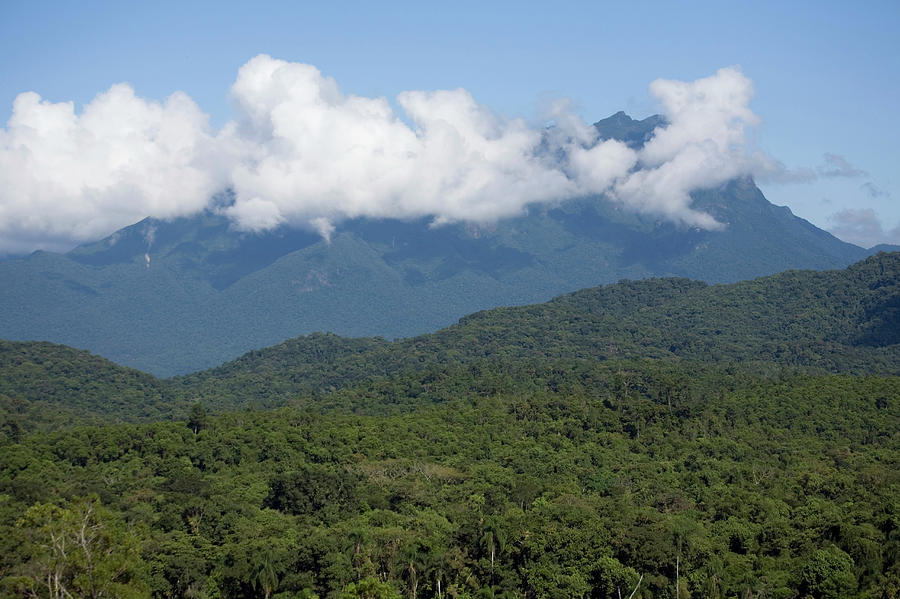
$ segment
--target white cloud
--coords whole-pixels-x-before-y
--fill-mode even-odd
[[[242,229],[256,232],[263,231],[274,228],[283,223],[284,219],[279,208],[274,202],[255,196],[229,206],[224,212],[235,222],[240,224]]]
[[[661,215],[684,224],[710,229],[722,227],[709,215],[691,208],[690,192],[698,189],[715,187],[741,175],[752,174],[760,168],[760,156],[748,153],[745,134],[746,128],[757,124],[760,119],[748,108],[753,92],[751,81],[735,67],[720,69],[715,75],[692,82],[659,79],[650,84],[650,91],[660,102],[668,124],[658,128],[652,137],[638,153],[639,169],[616,183],[611,194],[627,205],[640,211]]]
[[[162,103],[139,99],[128,85],[119,83],[98,96],[77,115],[72,103],[49,103],[33,92],[18,95],[6,128],[0,131],[0,251],[45,245],[51,247],[102,236],[149,215],[169,218],[201,210],[210,197],[226,180],[216,158],[217,147],[207,128],[207,118],[185,94],[175,93]]]
[[[569,194],[573,187],[562,172],[544,164],[533,154],[542,134],[518,120],[504,120],[477,103],[465,90],[402,93],[397,100],[413,126],[403,123],[385,99],[343,95],[335,83],[312,67],[259,56],[241,68],[232,92],[246,119],[242,126],[234,128],[242,147],[252,146],[248,159],[237,165],[232,175],[237,200],[233,211],[239,225],[250,227],[251,207],[245,204],[265,200],[267,209],[274,205],[281,220],[304,225],[322,217],[334,221],[357,216],[407,218],[432,215],[440,221],[491,220],[517,214],[526,203],[548,200]]]
[[[608,192],[614,183],[627,177],[638,161],[638,153],[633,150],[623,143],[616,140],[606,140],[587,148],[576,146],[569,149],[569,172],[572,177],[579,185],[579,190],[586,194],[599,194]]]
[[[643,149],[641,156],[642,163],[651,167],[660,165],[673,159],[689,147],[701,149],[704,155],[723,156],[740,158],[745,144],[745,127],[758,124],[759,119],[748,107],[753,94],[752,82],[735,67],[720,69],[715,75],[692,82],[659,79],[651,83],[650,91],[660,102],[670,124],[656,133]]]
[[[712,217],[691,207],[690,191],[721,184],[737,176],[778,171],[776,161],[747,147],[744,131],[759,121],[749,108],[753,85],[736,67],[691,83],[657,79],[650,91],[660,102],[667,120],[639,152],[617,141],[597,141],[597,131],[573,114],[565,101],[552,104],[549,113],[556,126],[549,130],[528,126],[523,120],[503,118],[479,103],[465,90],[409,91],[398,95],[399,115],[385,98],[368,98],[342,93],[336,82],[309,65],[286,62],[260,54],[241,67],[231,91],[240,116],[217,132],[209,131],[206,115],[185,95],[177,92],[162,103],[140,99],[122,83],[99,95],[77,115],[71,103],[51,104],[31,92],[18,96],[6,129],[0,130],[0,252],[63,246],[99,237],[147,216],[166,218],[191,214],[210,206],[213,193],[231,186],[235,200],[224,212],[241,228],[257,232],[287,223],[314,229],[327,238],[341,220],[354,217],[433,218],[436,224],[457,221],[487,222],[522,213],[529,204],[556,201],[578,195],[605,193],[631,210],[650,213],[687,225],[709,228],[721,227]]]

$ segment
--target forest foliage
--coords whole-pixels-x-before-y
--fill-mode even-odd
[[[434,335],[393,342],[320,335],[294,339],[213,370],[162,381],[73,349],[41,344],[0,344],[4,417],[0,447],[0,597],[435,597],[880,598],[900,597],[900,379],[897,375],[899,254],[879,255],[842,272],[793,272],[737,285],[711,286],[680,280],[631,282],[579,292],[542,305],[482,312]]]

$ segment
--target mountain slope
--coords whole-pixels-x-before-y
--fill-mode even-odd
[[[186,412],[173,395],[169,386],[151,375],[118,365],[88,352],[44,342],[11,342],[0,340],[0,441],[15,438],[35,430],[46,430],[87,423],[129,422],[171,419]]]
[[[791,271],[750,281],[714,286],[684,279],[658,279],[631,281],[579,291],[542,304],[485,311],[463,318],[458,324],[432,334],[392,342],[376,339],[348,339],[319,334],[293,339],[206,371],[175,380],[186,400],[201,400],[222,409],[239,407],[256,398],[264,406],[280,405],[299,396],[319,394],[368,379],[431,369],[438,378],[444,366],[484,362],[487,369],[503,373],[520,360],[575,359],[622,361],[648,358],[724,365],[743,364],[754,370],[776,372],[784,367],[821,371],[900,375],[900,253],[879,254],[841,271]]]
[[[361,384],[372,392],[362,410],[389,404],[413,406],[442,380],[480,378],[508,387],[513,380],[556,379],[553,363],[576,360],[591,364],[604,363],[607,379],[630,364],[658,362],[657,370],[705,372],[721,386],[736,373],[779,374],[783,369],[864,374],[900,375],[900,253],[875,255],[842,271],[794,271],[736,284],[716,285],[676,278],[627,281],[568,294],[543,304],[478,312],[437,333],[390,342],[380,338],[346,338],[320,333],[288,340],[209,370],[166,381],[113,363],[90,353],[48,343],[0,341],[0,410],[4,435],[86,421],[142,421],[183,416],[192,403],[199,402],[218,411],[248,406],[273,407],[299,401],[311,406],[341,405],[340,395],[321,403],[328,394]]]
[[[20,340],[39,339],[91,349],[120,363],[163,375],[197,370],[297,335],[326,330],[348,336],[405,337],[439,329],[472,312],[501,305],[518,305],[544,301],[562,293],[628,278],[675,276],[715,282],[731,282],[794,268],[841,268],[868,255],[866,251],[838,239],[768,202],[752,181],[742,180],[694,194],[694,204],[728,225],[722,232],[687,229],[626,211],[602,197],[584,198],[548,207],[534,207],[529,214],[487,226],[460,224],[432,228],[426,219],[412,222],[357,220],[341,224],[328,243],[312,233],[285,228],[259,235],[233,231],[224,217],[214,212],[168,222],[148,219],[63,255],[44,252],[0,263],[0,337]],[[636,121],[620,113],[595,125],[602,136],[619,138],[636,147],[645,142],[659,117]]]

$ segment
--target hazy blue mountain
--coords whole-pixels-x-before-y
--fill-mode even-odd
[[[215,365],[253,349],[314,331],[330,331],[347,336],[405,337],[435,330],[479,309],[544,301],[565,292],[628,278],[679,276],[713,282],[733,282],[795,268],[812,269],[842,268],[872,253],[842,241],[767,201],[752,181],[746,179],[694,194],[694,204],[729,226],[718,232],[679,227],[664,221],[627,212],[598,196],[533,209],[529,214],[488,226],[460,224],[430,229],[429,221],[357,220],[342,223],[328,242],[311,232],[283,228],[260,235],[233,231],[226,219],[213,210],[194,217],[165,221],[147,219],[66,254],[40,252],[0,263],[0,337],[15,340],[46,340],[91,350],[122,364],[165,376]],[[619,113],[595,124],[602,137],[614,137],[638,148],[661,120],[659,116],[639,121]]]
[[[665,119],[660,115],[655,115],[639,121],[631,118],[624,111],[620,111],[615,114],[594,124],[595,128],[599,134],[601,139],[616,139],[622,141],[634,149],[639,149],[652,137],[652,133],[655,128],[666,123]]]

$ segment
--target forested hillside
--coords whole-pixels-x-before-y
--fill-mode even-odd
[[[745,283],[715,286],[678,279],[625,282],[566,295],[546,304],[481,312],[435,334],[393,342],[320,334],[297,338],[192,376],[163,381],[72,348],[43,344],[0,343],[0,390],[5,418],[0,441],[0,597],[437,598],[825,598],[888,599],[900,596],[900,389],[898,353],[900,254],[880,254],[840,272],[790,272]]]
[[[148,374],[120,366],[88,352],[49,343],[0,341],[0,439],[18,439],[24,434],[38,430],[45,430],[76,422],[104,423],[171,419],[175,414],[185,414],[166,383]]]
[[[378,339],[345,340],[336,336],[318,334],[291,340],[251,354],[217,368],[176,379],[181,394],[222,407],[238,407],[251,400],[275,406],[297,395],[315,393],[374,376],[419,369],[427,365],[465,362],[480,358],[587,358],[595,360],[650,358],[673,360],[687,359],[750,365],[763,370],[788,367],[824,372],[848,372],[900,374],[900,253],[879,254],[841,271],[791,271],[746,282],[713,286],[683,279],[658,279],[631,281],[579,291],[544,304],[482,311],[434,334],[389,343]]]
[[[43,419],[43,431],[55,423],[99,417],[106,421],[134,421],[184,417],[190,404],[199,403],[214,411],[248,406],[275,407],[304,398],[314,398],[365,380],[486,358],[503,360],[507,365],[519,359],[580,358],[595,360],[641,359],[696,360],[743,365],[769,374],[787,367],[815,372],[900,374],[900,253],[882,253],[840,271],[792,271],[747,282],[713,286],[683,279],[656,279],[623,282],[568,294],[545,304],[491,310],[474,314],[437,333],[391,342],[378,338],[351,339],[323,333],[295,338],[262,350],[254,351],[214,369],[163,381],[85,352],[46,343],[0,342],[0,396],[9,426],[34,428]]]

